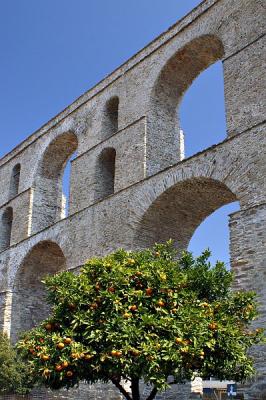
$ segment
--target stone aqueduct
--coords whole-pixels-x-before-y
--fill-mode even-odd
[[[235,287],[257,290],[261,304],[260,326],[266,321],[265,208],[265,145],[263,103],[266,91],[262,86],[262,60],[265,41],[263,22],[265,18],[265,3],[261,0],[205,0],[198,7],[71,105],[0,160],[0,326],[15,339],[19,331],[31,327],[46,313],[40,280],[44,274],[78,267],[91,256],[105,254],[121,246],[130,249],[149,245],[173,237],[180,248],[185,248],[198,225],[216,209],[235,200],[239,201],[240,211],[230,216],[230,244],[231,266],[236,276]],[[217,60],[222,60],[223,64],[228,135],[226,140],[187,159],[181,159],[179,124],[177,113],[183,95],[192,82],[200,73]],[[259,378],[246,391],[251,399],[258,399],[266,386],[266,350],[262,347],[254,350]],[[62,193],[62,176],[67,160],[76,152],[71,169],[71,185],[68,216],[65,215]]]

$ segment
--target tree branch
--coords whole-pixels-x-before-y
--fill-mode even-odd
[[[153,388],[153,389],[150,394],[146,400],[153,400],[155,397],[158,391],[158,389],[157,388]]]
[[[129,394],[123,387],[119,382],[114,379],[111,379],[112,382],[119,390],[124,396],[127,400],[133,400]]]

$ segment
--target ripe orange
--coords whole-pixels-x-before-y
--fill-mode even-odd
[[[217,325],[216,323],[211,323],[208,325],[209,329],[214,330],[216,330],[218,326]]]
[[[57,345],[57,348],[60,350],[62,350],[65,346],[63,342],[59,342]]]
[[[43,372],[43,375],[47,377],[48,376],[50,375],[50,371],[47,369],[46,368]]]
[[[160,252],[158,251],[156,251],[155,254],[156,257],[159,257],[160,256]]]
[[[48,361],[50,358],[50,356],[48,355],[43,354],[41,357],[43,361]]]
[[[47,323],[45,326],[45,329],[49,331],[51,331],[53,327],[51,323]]]
[[[64,339],[64,343],[67,344],[71,344],[72,340],[72,339],[68,337]]]
[[[62,366],[60,365],[56,365],[55,369],[58,373],[59,372],[62,370]]]
[[[93,357],[93,355],[87,354],[85,354],[84,357],[85,360],[88,361],[92,359]]]
[[[113,287],[109,287],[108,290],[110,293],[114,293],[115,292],[115,288]]]
[[[178,344],[182,344],[183,343],[183,339],[179,337],[176,337],[175,341],[177,345]]]
[[[165,303],[162,299],[158,301],[157,304],[158,306],[163,307],[165,306]]]
[[[131,314],[130,314],[126,312],[123,314],[123,316],[126,320],[127,319],[131,317]]]
[[[122,352],[117,350],[113,350],[112,349],[111,354],[113,357],[117,357],[118,358],[122,356]]]
[[[133,305],[129,307],[130,310],[134,312],[135,311],[137,310],[137,305]]]
[[[147,288],[146,290],[146,294],[147,296],[151,296],[153,293],[153,289],[151,288]]]
[[[63,368],[67,368],[69,364],[67,361],[63,361],[61,365],[62,367]]]
[[[66,372],[67,377],[72,377],[73,376],[73,372],[71,371],[67,371],[67,374]]]

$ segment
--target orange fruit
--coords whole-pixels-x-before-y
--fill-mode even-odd
[[[48,355],[43,354],[41,357],[43,361],[48,361],[50,358],[50,356]]]
[[[72,340],[72,339],[68,337],[64,339],[64,343],[67,344],[71,344]]]
[[[131,314],[130,314],[126,312],[126,313],[123,314],[123,316],[126,320],[127,319],[131,317]]]
[[[47,323],[45,326],[45,329],[49,331],[51,331],[53,327],[51,323]]]
[[[211,323],[208,325],[209,329],[214,330],[218,329],[217,328],[217,324],[215,323]]]
[[[58,373],[59,372],[62,370],[62,366],[60,365],[56,365],[55,369]]]
[[[136,311],[137,309],[137,305],[133,305],[128,308],[132,311]]]
[[[62,367],[63,368],[67,368],[69,364],[67,361],[63,361],[61,365]]]
[[[163,300],[159,300],[157,303],[158,306],[163,307],[165,306],[165,302]]]
[[[50,371],[47,369],[46,368],[43,372],[43,375],[47,377],[48,376],[50,375]]]
[[[67,377],[72,377],[73,376],[73,372],[71,371],[67,371],[67,374],[66,372]]]
[[[151,288],[147,288],[146,291],[146,295],[151,296],[153,293],[153,289]]]
[[[88,361],[92,359],[93,357],[93,355],[87,354],[85,354],[84,357],[85,360]]]
[[[62,350],[65,346],[63,342],[59,342],[57,345],[57,348],[60,350]]]
[[[183,339],[179,337],[176,337],[175,340],[176,344],[182,344],[183,343]]]

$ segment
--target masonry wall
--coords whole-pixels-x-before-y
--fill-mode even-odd
[[[55,118],[0,160],[0,326],[15,338],[21,327],[17,314],[27,312],[40,302],[37,289],[42,276],[55,265],[60,269],[77,268],[90,257],[105,254],[121,246],[128,249],[139,248],[173,236],[179,248],[185,248],[199,224],[216,209],[233,201],[239,201],[241,211],[231,217],[231,265],[236,274],[236,287],[255,289],[258,293],[261,306],[261,318],[258,324],[265,324],[266,291],[265,282],[265,230],[262,225],[265,218],[265,129],[263,110],[266,91],[262,80],[264,35],[264,3],[259,0],[205,0],[197,8],[96,86],[82,96]],[[223,60],[228,135],[225,141],[183,161],[180,146],[178,111],[184,93],[199,73],[218,60]],[[261,348],[253,350],[260,379],[243,389],[250,400],[259,399],[266,383],[265,351]],[[69,216],[64,217],[62,193],[62,177],[65,165],[76,150],[76,156],[72,162]],[[19,163],[21,168],[17,190],[9,190],[14,170]],[[45,253],[52,262],[37,262]],[[33,280],[26,283],[29,270]],[[27,292],[31,303],[24,302]]]

